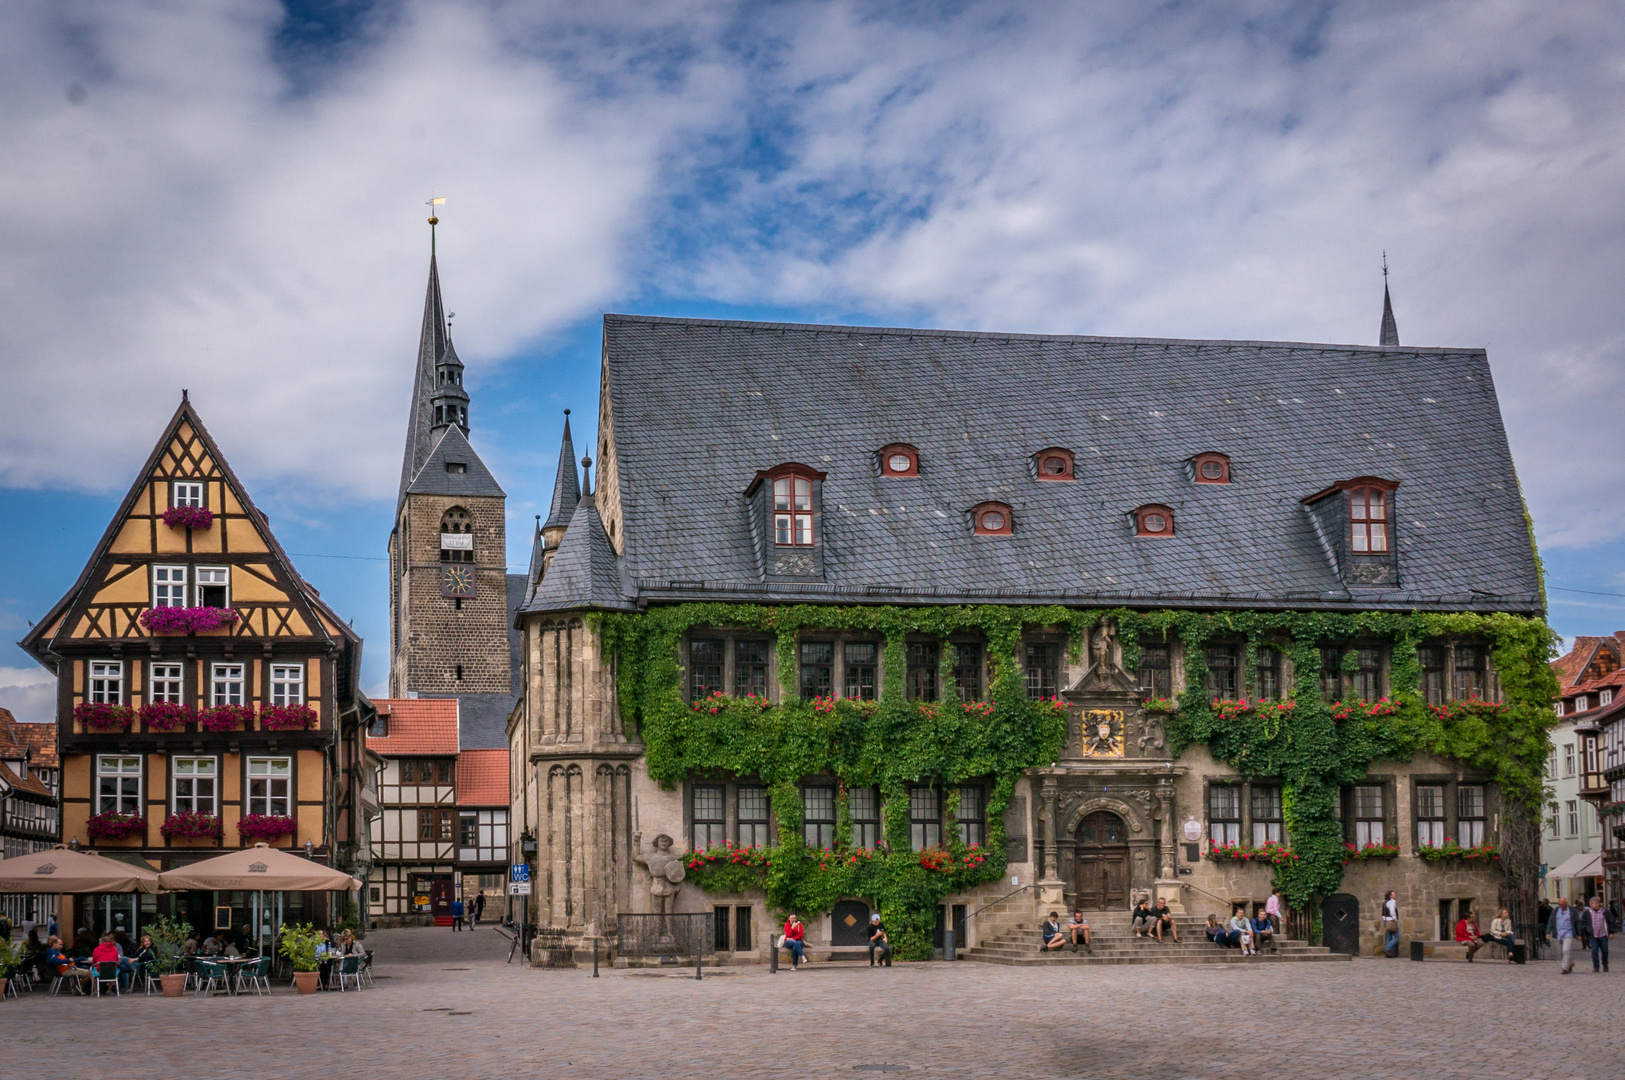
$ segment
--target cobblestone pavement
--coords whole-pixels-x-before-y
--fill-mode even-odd
[[[1564,978],[1555,965],[1361,960],[1352,963],[1037,970],[968,963],[901,965],[889,970],[838,962],[770,976],[764,967],[725,968],[699,982],[681,972],[542,970],[503,965],[507,943],[489,928],[470,934],[432,928],[376,932],[378,986],[358,993],[297,996],[283,983],[271,997],[75,999],[37,995],[0,1003],[0,1072],[9,1077],[303,1078],[429,1076],[461,1078],[854,1077],[879,1073],[860,1066],[903,1065],[913,1077],[1289,1078],[1544,1078],[1591,1080],[1625,1075],[1625,972],[1594,976],[1586,963]]]

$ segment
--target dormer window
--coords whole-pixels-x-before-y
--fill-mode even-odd
[[[1575,702],[1575,711],[1580,712],[1587,711],[1589,707],[1587,695],[1576,695]]]
[[[444,463],[447,474],[467,474],[467,464],[460,462],[448,462]]]
[[[1136,535],[1141,537],[1158,538],[1171,538],[1174,534],[1174,515],[1170,507],[1156,504],[1139,507],[1135,512]]]
[[[1195,482],[1201,484],[1230,484],[1230,460],[1226,455],[1219,453],[1203,453],[1191,458]]]
[[[890,477],[919,477],[919,452],[914,446],[907,444],[891,444],[878,451],[882,475]]]
[[[1071,451],[1056,446],[1039,451],[1034,457],[1036,479],[1043,481],[1072,481],[1074,477],[1074,457]]]
[[[774,537],[776,546],[811,546],[813,542],[812,478],[792,473],[773,478]]]
[[[1007,504],[996,502],[985,502],[972,508],[971,515],[974,535],[993,536],[1013,536],[1013,518],[1011,507]]]
[[[1349,495],[1351,526],[1351,550],[1356,553],[1385,554],[1389,551],[1387,491],[1373,486],[1351,488]]]

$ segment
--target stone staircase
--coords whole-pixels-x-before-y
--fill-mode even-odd
[[[1161,964],[1200,964],[1347,961],[1351,957],[1299,941],[1279,941],[1273,949],[1263,948],[1257,956],[1243,956],[1239,949],[1221,948],[1204,938],[1205,917],[1176,916],[1181,941],[1177,944],[1168,936],[1160,943],[1153,939],[1134,938],[1126,911],[1084,913],[1091,926],[1092,950],[1081,947],[1074,953],[1070,943],[1057,950],[1040,951],[1042,938],[1037,925],[1006,931],[974,947],[959,951],[959,959],[1017,966],[1053,965],[1067,966]]]

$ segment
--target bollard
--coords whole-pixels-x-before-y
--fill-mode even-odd
[[[769,960],[770,974],[776,974],[779,966],[778,949],[777,943],[771,932],[771,927],[769,933]]]
[[[952,961],[956,960],[956,953],[955,930],[950,927],[945,929],[944,934],[944,959],[948,961]]]
[[[1410,941],[1410,959],[1413,961],[1424,961],[1424,946],[1422,941],[1418,940]]]
[[[701,968],[703,948],[703,938],[696,937],[696,954],[695,958],[696,966],[696,980],[700,980],[702,976]]]
[[[596,978],[600,977],[599,972],[598,940],[596,936],[593,939],[593,966],[592,977]]]

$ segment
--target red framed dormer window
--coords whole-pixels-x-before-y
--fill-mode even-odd
[[[813,506],[813,478],[809,475],[791,472],[772,478],[773,501],[774,543],[780,546],[811,546],[814,541]]]
[[[1191,459],[1195,482],[1201,484],[1230,484],[1230,459],[1225,454],[1213,452],[1196,455]]]
[[[881,448],[878,454],[882,476],[893,477],[919,477],[919,452],[915,446],[900,444],[890,444]]]
[[[974,534],[988,536],[1013,536],[1013,517],[1010,505],[998,502],[984,502],[972,508],[971,513]]]
[[[1390,507],[1389,491],[1374,485],[1352,487],[1348,493],[1350,517],[1351,552],[1368,554],[1386,554],[1390,549],[1389,511]]]
[[[1140,537],[1153,538],[1172,538],[1174,534],[1174,514],[1171,508],[1158,504],[1150,504],[1139,508],[1135,511],[1136,535]]]
[[[1036,479],[1042,481],[1071,481],[1075,479],[1074,468],[1074,456],[1070,450],[1058,447],[1051,447],[1039,451],[1034,455],[1035,473]]]

